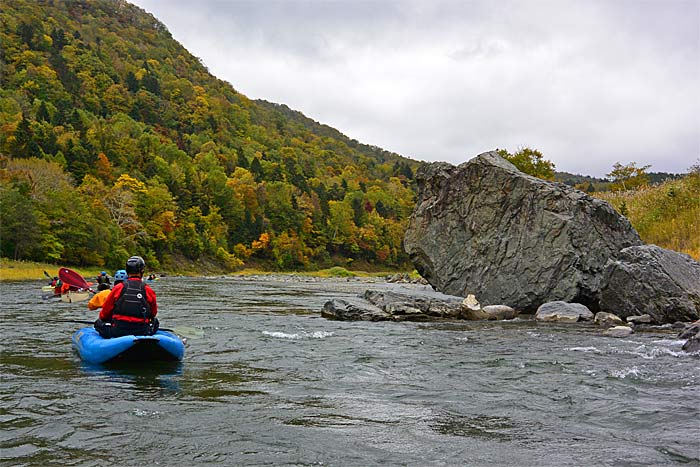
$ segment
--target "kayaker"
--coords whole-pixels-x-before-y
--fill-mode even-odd
[[[95,328],[104,338],[117,337],[128,335],[152,335],[157,331],[158,327],[156,293],[142,280],[145,268],[145,261],[139,256],[132,256],[127,260],[125,270],[129,279],[115,286],[107,297],[103,305],[98,318],[95,323]]]
[[[107,275],[106,271],[101,271],[100,275],[97,276],[96,281],[98,284],[103,284],[111,285],[111,283],[110,279]]]
[[[107,298],[111,292],[109,285],[104,283],[98,284],[98,292],[90,300],[87,305],[88,309],[93,311],[101,308],[104,304]],[[115,281],[114,284],[115,286],[127,280],[127,274],[125,270],[117,270],[114,276]]]
[[[54,285],[54,295],[59,296],[62,294],[63,283],[59,278]]]

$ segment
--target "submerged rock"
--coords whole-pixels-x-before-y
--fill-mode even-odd
[[[685,326],[683,330],[679,333],[678,338],[681,339],[688,339],[697,335],[700,335],[700,320],[698,320]]]
[[[585,321],[593,319],[594,315],[585,305],[577,303],[569,303],[562,301],[553,301],[541,305],[537,310],[535,317],[536,320],[541,321],[576,322],[581,321]]]
[[[613,326],[605,331],[603,334],[610,337],[626,337],[630,335],[634,332],[632,328],[628,326]]]
[[[494,152],[488,152],[456,167],[446,163],[424,164],[417,172],[418,199],[405,236],[405,247],[419,273],[437,290],[451,295],[464,296],[471,292],[487,303],[506,304],[518,310],[533,312],[543,303],[556,300],[583,303],[597,309],[600,281],[606,262],[624,247],[641,244],[640,238],[627,219],[617,213],[609,204],[562,184],[545,181],[525,174]]]
[[[655,245],[646,245],[626,248],[621,251],[617,258],[610,260],[606,266],[600,297],[600,306],[602,311],[613,311],[621,317],[648,314],[654,322],[661,324],[679,321],[692,321],[700,318],[700,264],[687,255],[664,249]]]
[[[698,320],[686,326],[686,328],[682,330],[678,337],[681,339],[688,339],[681,349],[687,352],[700,352],[700,320]]]

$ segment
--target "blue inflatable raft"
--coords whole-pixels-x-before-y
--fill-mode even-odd
[[[105,362],[128,361],[137,361],[141,362],[154,361],[180,361],[184,358],[185,347],[183,341],[176,335],[170,332],[160,330],[152,336],[137,336],[133,335],[107,339],[101,337],[93,327],[87,327],[79,330],[72,336],[72,343],[83,361],[100,364]]]

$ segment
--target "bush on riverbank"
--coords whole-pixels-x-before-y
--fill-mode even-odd
[[[594,193],[594,195],[609,202],[617,210],[628,218],[645,243],[655,244],[661,247],[688,254],[700,261],[700,168],[681,179],[668,181],[657,186],[647,186],[634,191]]]

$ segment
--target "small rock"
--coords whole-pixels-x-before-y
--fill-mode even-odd
[[[463,319],[470,320],[485,320],[489,319],[489,315],[482,310],[481,306],[476,298],[473,294],[469,294],[462,302],[461,306],[462,310],[461,314],[462,314]]]
[[[688,325],[679,333],[678,338],[681,339],[689,339],[699,334],[700,332],[700,320],[698,320]]]
[[[628,323],[639,324],[648,324],[652,322],[652,318],[651,316],[647,314],[642,314],[644,315],[633,316],[629,316],[625,319]]]
[[[700,335],[696,335],[688,340],[683,346],[682,349],[687,352],[700,352]]]
[[[489,306],[484,306],[482,310],[488,315],[487,319],[492,320],[507,320],[514,319],[518,314],[518,312],[512,308],[506,305],[487,305]]]
[[[489,319],[489,315],[481,309],[474,310],[467,308],[463,308],[461,315],[462,319],[471,320],[469,321],[487,320]]]
[[[385,306],[384,311],[393,315],[412,315],[423,314],[422,310],[410,305],[411,304],[396,302],[398,303],[390,303]]]
[[[633,329],[628,326],[613,326],[605,331],[604,334],[605,336],[621,338],[619,337],[627,337],[633,333]]]
[[[481,310],[481,306],[476,298],[473,294],[469,294],[463,301],[462,304],[466,307],[471,310]]]
[[[625,324],[622,319],[616,315],[612,313],[603,312],[599,312],[595,314],[594,323],[602,326],[609,327]]]
[[[586,306],[578,303],[569,303],[562,301],[553,301],[541,305],[537,310],[535,318],[540,321],[574,322],[593,319],[594,315]]]

